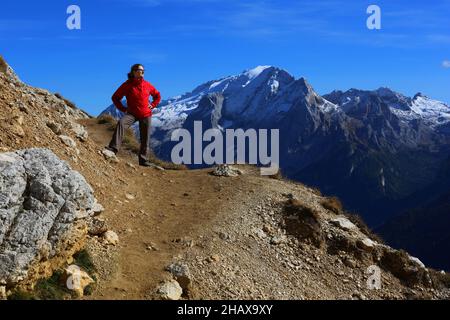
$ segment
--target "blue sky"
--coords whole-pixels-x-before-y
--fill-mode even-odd
[[[386,86],[408,95],[421,91],[433,98],[450,103],[450,0],[413,1],[399,0],[380,1],[310,0],[283,1],[279,0],[250,1],[240,0],[131,0],[3,1],[0,13],[0,52],[24,82],[62,94],[90,113],[96,115],[109,105],[112,93],[124,80],[131,64],[142,63],[146,66],[146,78],[160,90],[164,98],[184,93],[204,82],[240,72],[258,65],[272,65],[283,68],[297,78],[304,76],[320,94],[324,94],[335,89],[345,90],[350,88],[371,89]],[[382,30],[370,30],[366,28],[367,8],[372,3],[381,7]],[[76,3],[81,9],[81,30],[66,29],[67,7]]]

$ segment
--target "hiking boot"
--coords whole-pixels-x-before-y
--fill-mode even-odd
[[[142,166],[148,167],[153,166],[153,163],[152,163],[147,160],[139,160],[139,165]]]

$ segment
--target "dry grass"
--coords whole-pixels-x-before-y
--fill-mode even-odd
[[[312,218],[313,219],[318,221],[320,217],[320,216],[319,212],[308,206],[304,203],[301,201],[297,199],[289,199],[286,206],[290,211],[294,211],[303,215],[305,215]]]
[[[322,196],[322,194],[320,190],[321,189],[319,189],[316,187],[309,187],[310,189],[315,195]]]
[[[341,202],[338,198],[333,196],[334,197],[328,197],[324,198],[321,202],[321,204],[324,208],[333,212],[336,214],[340,214],[343,210],[343,207]]]
[[[402,250],[385,250],[382,255],[379,262],[381,267],[386,270],[390,272],[399,279],[407,286],[413,286],[418,284],[427,286],[429,285],[427,279],[425,270],[421,268],[414,268],[415,264],[411,260],[409,255],[406,251]]]
[[[125,149],[130,151],[135,154],[138,154],[140,150],[140,143],[134,134],[133,129],[129,128],[125,132],[123,139],[122,144]],[[153,152],[151,149],[148,156],[149,161],[154,164],[170,170],[186,170],[188,169],[185,165],[177,164],[159,159]],[[117,124],[117,120],[110,115],[103,115],[98,118],[97,122],[107,126],[108,130],[114,131]]]
[[[6,73],[7,69],[7,65],[5,61],[1,55],[0,56],[0,72],[2,73]]]
[[[63,269],[54,271],[53,275],[47,278],[38,280],[32,291],[13,290],[11,295],[8,298],[8,300],[59,300],[76,299],[77,297],[74,292],[68,289],[66,285],[66,279]],[[96,285],[97,279],[96,273],[97,271],[91,257],[85,249],[73,255],[74,263],[84,271],[88,273],[90,277],[94,279],[96,283],[88,285],[84,290],[84,295],[91,295]]]
[[[140,148],[140,144],[137,140],[134,134],[133,129],[129,128],[125,131],[123,138],[123,142],[122,142],[125,148],[136,154],[139,154]]]
[[[295,199],[289,199],[284,207],[284,212],[285,218],[283,222],[283,226],[288,234],[294,235],[298,239],[302,241],[306,241],[318,247],[322,247],[324,244],[324,236],[321,228],[320,219],[320,214],[314,209],[308,206],[299,200]],[[295,216],[297,219],[291,219],[290,216]]]
[[[58,98],[64,101],[66,105],[67,105],[73,109],[76,109],[77,108],[75,104],[71,101],[65,98],[59,93],[55,93],[54,95]]]
[[[345,216],[354,224],[368,237],[374,241],[380,243],[384,243],[384,240],[378,235],[373,232],[367,225],[362,218],[362,217],[357,214],[352,213],[345,211],[343,206],[341,202],[338,197],[332,196],[334,197],[326,197],[320,202],[323,207],[328,210],[336,214],[341,214]]]
[[[113,130],[114,130],[114,126],[115,126],[117,122],[118,121],[111,116],[112,115],[107,114],[105,115],[101,115],[101,116],[97,118],[97,123],[102,124],[106,124],[110,125],[108,129]]]

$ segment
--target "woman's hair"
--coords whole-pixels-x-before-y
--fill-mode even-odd
[[[134,64],[131,68],[130,72],[128,74],[127,73],[128,79],[132,79],[134,78],[134,74],[133,72],[139,67],[145,67],[141,64]]]

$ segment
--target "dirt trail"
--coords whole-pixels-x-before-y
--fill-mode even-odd
[[[182,252],[184,247],[181,240],[197,238],[202,231],[213,219],[223,205],[228,195],[233,194],[244,181],[238,177],[231,182],[208,174],[211,169],[199,170],[171,170],[161,171],[151,168],[137,166],[137,156],[123,150],[118,155],[121,163],[117,165],[117,174],[124,177],[122,190],[114,190],[107,187],[94,190],[104,192],[102,204],[106,207],[104,214],[111,229],[115,230],[120,237],[118,271],[111,281],[102,284],[91,298],[110,299],[145,299],[165,276],[164,267],[170,263],[174,257]],[[101,148],[107,144],[113,133],[104,126],[98,124],[96,119],[86,119],[79,122],[87,127],[90,138]],[[136,199],[130,200],[125,197],[127,193],[133,195]],[[157,251],[146,249],[150,244],[158,249]],[[130,163],[136,167],[131,167],[126,163]]]

